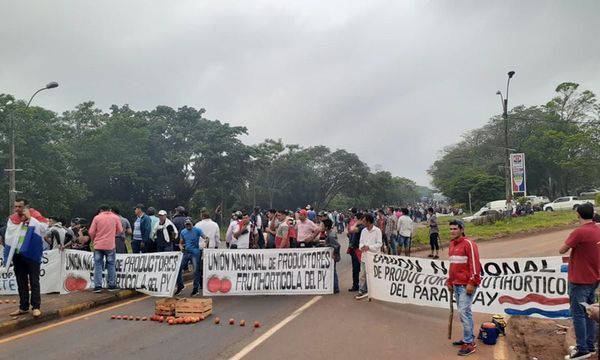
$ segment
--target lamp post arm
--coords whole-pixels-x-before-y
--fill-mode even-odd
[[[40,92],[47,89],[47,87],[43,87],[45,88],[42,88],[36,91],[31,97],[26,106],[26,110],[29,107],[34,97]]]

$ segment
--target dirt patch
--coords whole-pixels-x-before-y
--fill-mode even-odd
[[[531,360],[535,358],[542,360],[562,360],[567,353],[568,346],[574,344],[574,335],[571,320],[551,320],[516,316],[510,318],[507,324],[507,335],[506,339],[511,350],[517,360]],[[597,359],[597,357],[592,357],[589,359]]]

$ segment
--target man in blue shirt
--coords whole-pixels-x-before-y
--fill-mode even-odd
[[[183,270],[187,268],[190,261],[192,262],[194,273],[193,289],[191,295],[192,296],[198,295],[199,291],[202,287],[202,252],[201,239],[207,240],[207,238],[201,229],[194,227],[191,219],[187,218],[184,224],[185,228],[181,231],[179,243],[181,250],[183,253],[183,257],[177,281],[177,289],[174,295],[178,295],[184,289],[183,276]]]

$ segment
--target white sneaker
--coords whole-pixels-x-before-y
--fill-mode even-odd
[[[363,293],[359,292],[359,294],[355,296],[356,301],[357,300],[360,300],[365,298],[368,297],[368,293]]]
[[[576,354],[577,350],[575,345],[571,345],[573,346],[569,346],[568,350],[568,354],[570,354],[566,356],[572,356]],[[590,352],[589,355],[592,356],[596,355],[597,352],[595,348],[594,351]]]

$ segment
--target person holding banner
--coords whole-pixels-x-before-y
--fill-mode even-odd
[[[462,348],[458,351],[458,356],[465,356],[475,352],[474,325],[471,308],[476,291],[481,279],[480,280],[481,267],[477,245],[464,236],[464,222],[457,220],[452,220],[449,224],[451,239],[449,247],[449,256],[450,268],[449,266],[447,285],[449,290],[454,293],[461,322],[463,326],[463,339],[451,343]]]
[[[14,204],[14,213],[8,218],[4,248],[4,266],[6,270],[13,263],[20,301],[19,309],[9,314],[11,316],[17,316],[28,313],[31,304],[33,318],[41,316],[40,270],[43,252],[43,235],[47,230],[47,219],[36,210],[29,207],[27,199],[21,198],[16,198]]]
[[[576,346],[564,359],[582,359],[587,358],[596,353],[595,342],[598,327],[590,318],[586,317],[586,307],[582,304],[594,304],[596,300],[596,292],[600,279],[600,228],[593,222],[594,208],[591,203],[585,203],[577,207],[577,216],[581,225],[571,233],[559,250],[559,254],[565,254],[570,250],[568,269],[568,288],[570,303],[570,308],[576,339]]]
[[[361,231],[359,249],[361,252],[361,263],[359,281],[359,292],[354,298],[358,300],[362,299],[368,296],[366,273],[366,266],[365,259],[362,255],[366,252],[380,253],[383,245],[382,233],[380,229],[374,225],[375,220],[372,214],[365,214],[364,218],[365,228]]]

